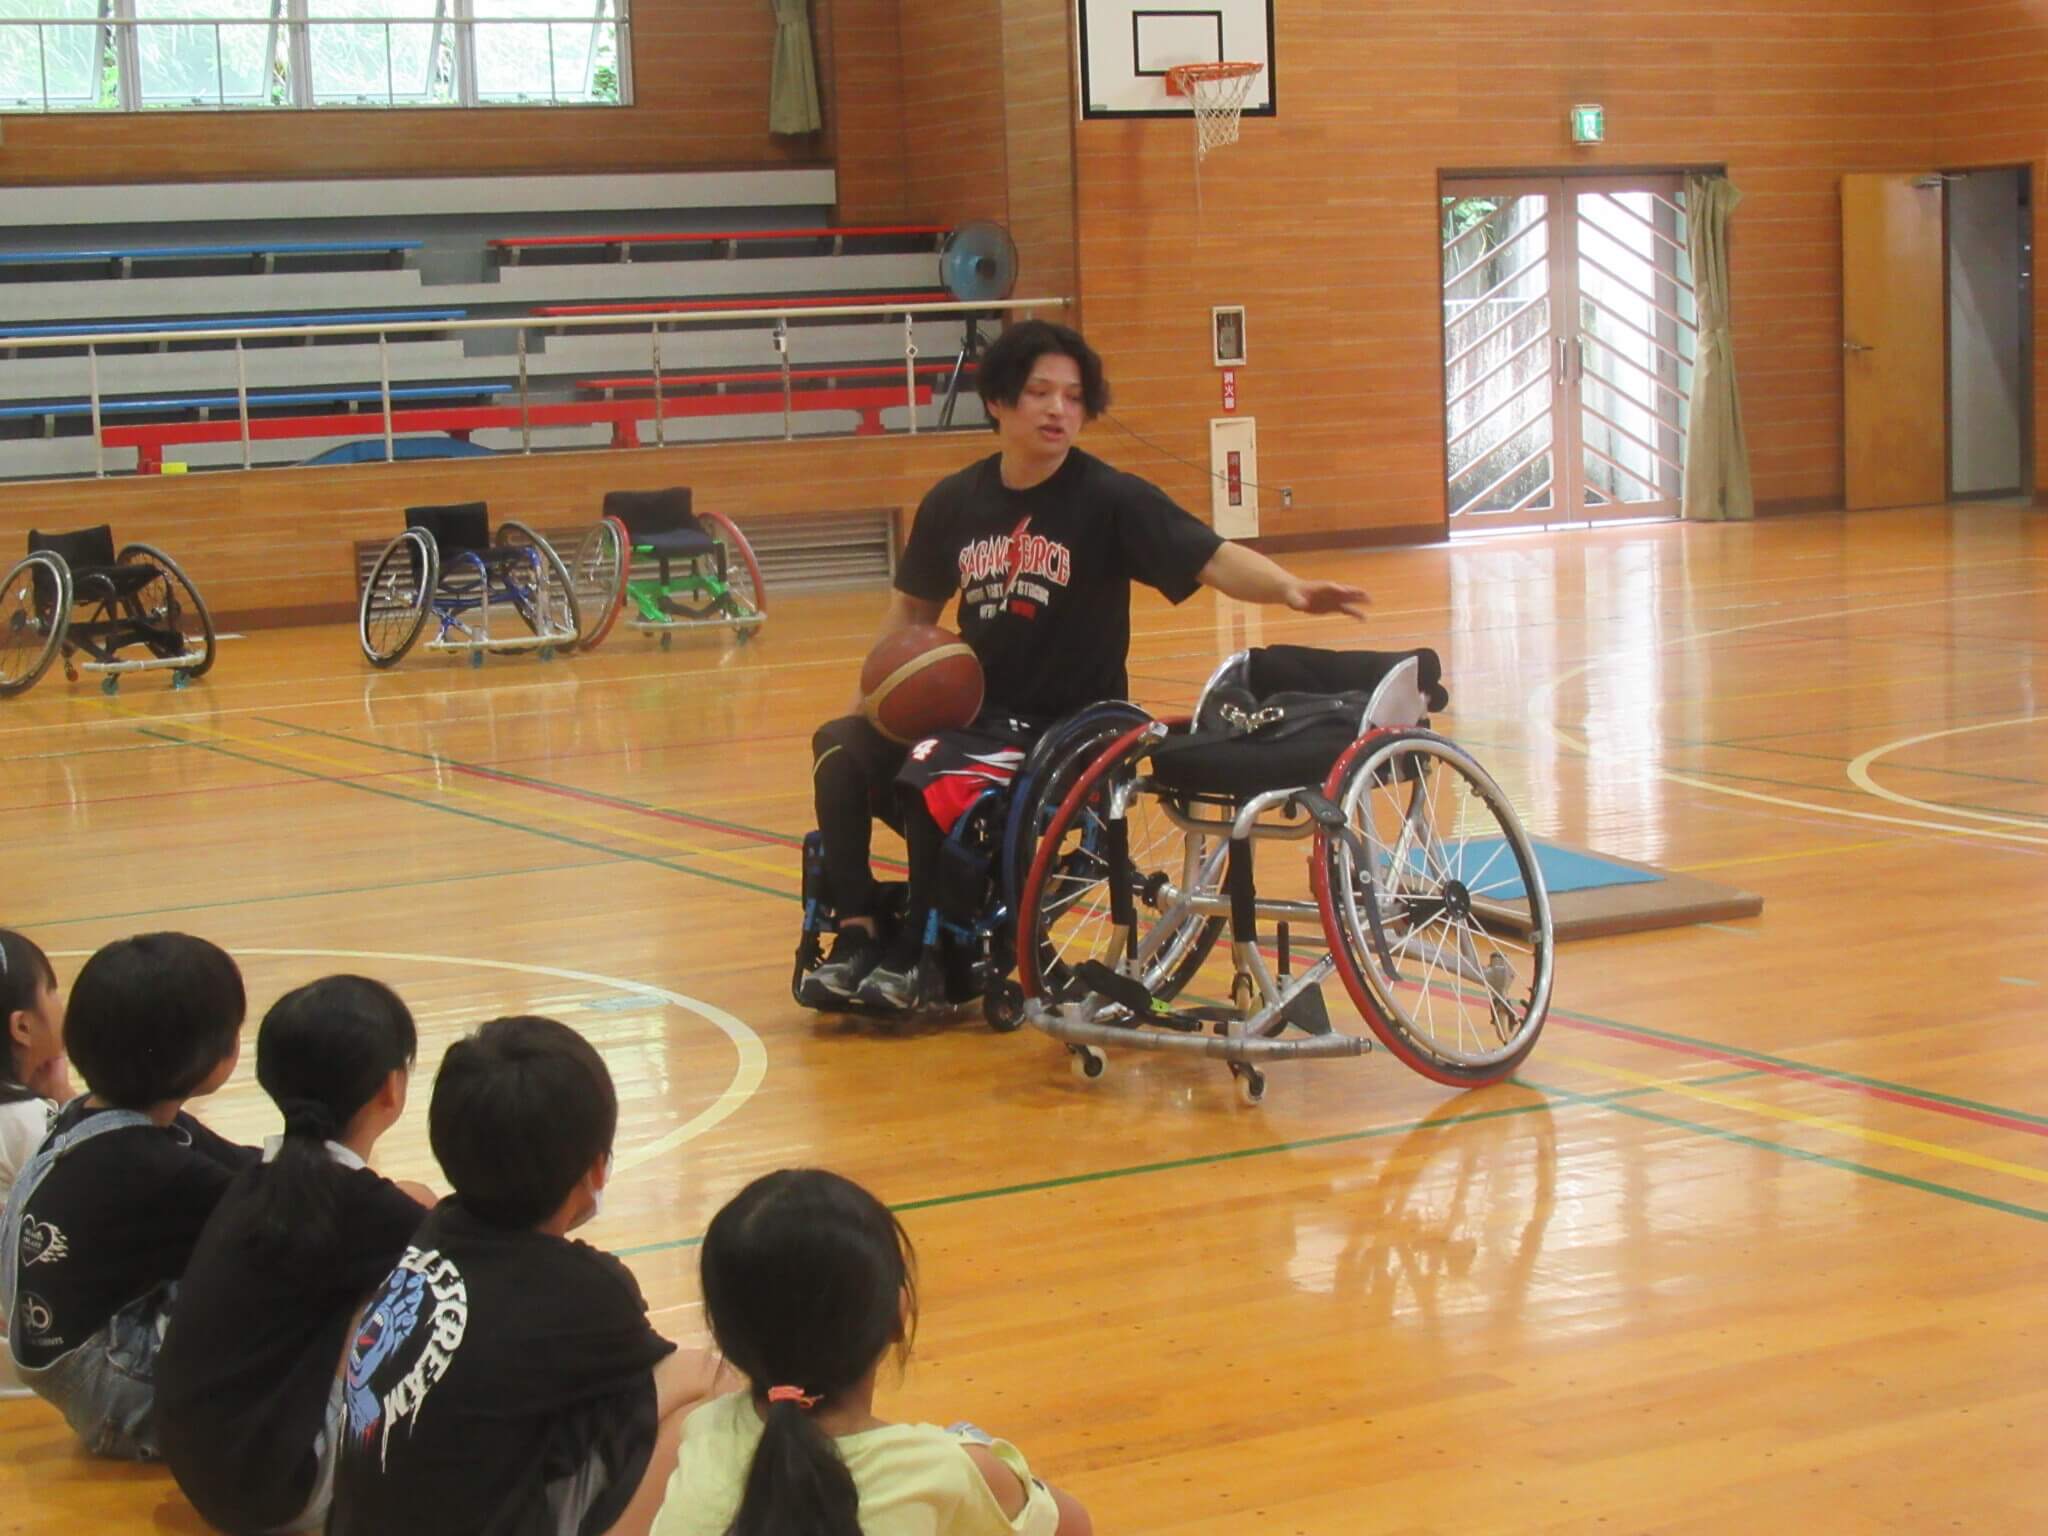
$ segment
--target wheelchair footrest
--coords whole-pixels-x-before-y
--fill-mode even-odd
[[[1088,960],[1075,969],[1075,976],[1092,991],[1130,1011],[1133,1023],[1150,1024],[1191,1033],[1199,1033],[1212,1024],[1230,1022],[1237,1018],[1236,1012],[1229,1008],[1205,1006],[1178,1008],[1154,996],[1142,982],[1120,973],[1099,960]]]

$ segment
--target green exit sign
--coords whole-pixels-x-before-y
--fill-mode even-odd
[[[1597,144],[1604,141],[1604,108],[1598,104],[1580,104],[1572,107],[1570,114],[1573,143],[1578,144]]]

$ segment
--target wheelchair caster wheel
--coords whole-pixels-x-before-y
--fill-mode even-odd
[[[740,645],[746,645],[752,642],[754,631],[753,626],[739,628],[736,632],[736,642]]]
[[[472,670],[478,670],[482,668],[484,660],[483,652],[479,650],[471,650],[469,654],[469,664]]]
[[[67,663],[64,670],[67,682],[76,684],[80,679],[81,673],[76,667]]]
[[[1070,1069],[1077,1078],[1089,1081],[1100,1079],[1107,1070],[1107,1059],[1103,1052],[1091,1046],[1071,1046]]]
[[[1021,990],[1014,982],[997,981],[988,988],[983,997],[983,1015],[990,1028],[999,1033],[1010,1033],[1020,1028],[1024,1021],[1024,1001]]]
[[[173,691],[182,691],[190,685],[190,677],[188,673],[182,670],[172,672],[171,687]]]
[[[539,661],[545,663],[555,660],[556,651],[552,645],[539,647],[538,652]]]
[[[116,695],[119,690],[119,676],[110,674],[102,679],[99,686],[103,695],[110,696]]]
[[[659,646],[662,651],[666,652],[672,649],[673,643],[673,634],[664,631],[659,638]]]
[[[1255,1106],[1262,1102],[1266,1087],[1266,1080],[1262,1070],[1234,1063],[1231,1068],[1239,1101],[1248,1106]]]

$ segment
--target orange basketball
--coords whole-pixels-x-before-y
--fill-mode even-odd
[[[877,643],[864,662],[861,674],[864,713],[880,732],[895,742],[906,744],[938,731],[966,726],[980,712],[985,683],[978,659],[961,637],[938,626],[916,625],[892,632]]]

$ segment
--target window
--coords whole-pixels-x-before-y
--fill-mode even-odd
[[[348,106],[621,105],[630,101],[628,0],[0,0],[0,112]]]

